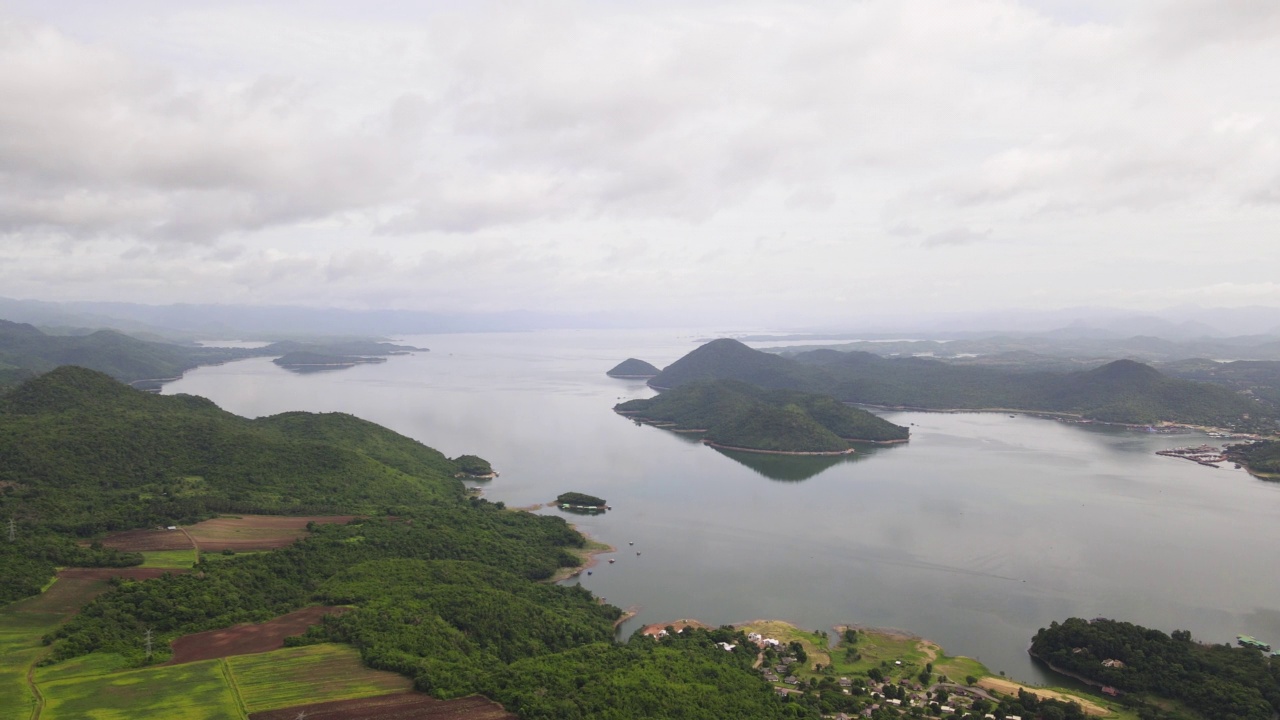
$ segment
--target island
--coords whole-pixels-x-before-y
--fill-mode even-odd
[[[576,492],[566,492],[557,496],[555,503],[560,509],[574,512],[597,513],[606,511],[609,507],[605,499],[592,495]]]
[[[647,379],[652,378],[660,374],[661,370],[655,366],[645,361],[634,358],[628,358],[607,372],[608,376],[621,379]]]
[[[383,363],[388,360],[384,357],[371,357],[347,355],[333,355],[308,351],[293,351],[272,360],[274,364],[291,371],[303,373],[349,368],[359,364],[370,364]]]
[[[1061,372],[966,366],[926,357],[883,357],[860,351],[815,350],[788,356],[763,352],[728,338],[715,340],[692,350],[647,382],[653,389],[668,390],[695,382],[711,380],[736,380],[771,389],[782,389],[829,395],[840,401],[894,409],[931,410],[1022,411],[1056,415],[1066,419],[1143,426],[1165,421],[1238,430],[1274,431],[1274,416],[1262,403],[1222,386],[1170,377],[1143,363],[1121,359],[1084,370]]]
[[[1280,480],[1280,440],[1263,440],[1253,442],[1228,445],[1223,452],[1226,459],[1243,466],[1252,474],[1260,478],[1268,480]]]
[[[844,404],[828,396],[783,389],[768,390],[735,380],[715,380],[688,383],[652,398],[632,400],[616,405],[614,411],[636,421],[679,432],[702,434],[704,443],[717,448],[776,454],[817,455],[840,455],[854,453],[851,442],[898,443],[908,441],[909,429],[895,425],[867,411]]]
[[[487,480],[496,478],[498,474],[487,460],[475,455],[462,455],[452,460],[459,470],[454,477],[468,479]]]

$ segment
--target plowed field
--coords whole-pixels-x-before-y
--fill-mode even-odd
[[[303,712],[308,720],[516,720],[517,716],[507,712],[499,705],[481,696],[474,696],[447,701],[439,700],[420,693],[411,692],[368,698],[306,705],[250,714],[250,720],[294,720]]]
[[[192,545],[190,541],[182,532],[175,530],[149,529],[141,529],[111,533],[101,540],[103,546],[124,551],[135,552],[190,549]]]
[[[281,648],[285,637],[301,634],[308,627],[318,623],[324,615],[346,610],[338,607],[309,607],[257,624],[246,624],[184,636],[172,642],[173,655],[168,664],[179,664],[202,660],[265,652]]]
[[[307,534],[306,526],[310,522],[321,524],[341,524],[349,522],[354,516],[322,516],[300,517],[246,515],[237,517],[225,517],[208,520],[186,528],[203,552],[216,552],[226,549],[237,551],[267,550],[285,547]]]

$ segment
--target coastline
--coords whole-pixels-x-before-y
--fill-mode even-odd
[[[800,456],[840,456],[857,454],[855,450],[851,448],[839,451],[784,451],[749,448],[726,445],[703,439],[703,444],[717,449],[762,454]]]
[[[579,575],[584,571],[595,567],[599,562],[599,555],[617,553],[617,547],[599,541],[570,522],[570,527],[583,536],[586,541],[583,547],[569,549],[571,553],[583,560],[583,564],[575,567],[560,567],[548,580],[551,584],[559,583]]]

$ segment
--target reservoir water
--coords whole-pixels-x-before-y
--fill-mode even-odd
[[[577,580],[615,605],[639,610],[623,633],[648,623],[695,617],[712,625],[778,617],[815,630],[842,623],[907,629],[1022,680],[1044,683],[1048,679],[1024,652],[1036,629],[1070,616],[1118,618],[1165,630],[1188,629],[1200,640],[1231,643],[1240,632],[1280,643],[1280,575],[1272,555],[1280,544],[1280,486],[1227,467],[1216,469],[1153,454],[1157,449],[1216,441],[1195,433],[1161,435],[1001,413],[882,413],[893,422],[912,427],[910,444],[870,449],[846,460],[724,454],[675,433],[635,424],[610,410],[620,400],[653,395],[643,382],[608,378],[603,372],[632,355],[665,367],[712,332],[572,332],[410,336],[400,341],[431,350],[386,362],[299,376],[260,358],[194,370],[162,391],[206,396],[228,411],[253,417],[293,410],[346,412],[377,422],[453,456],[472,452],[491,460],[502,476],[483,485],[486,497],[518,508],[546,502],[567,490],[605,496],[614,510],[594,517],[566,516],[588,534],[619,549]]]

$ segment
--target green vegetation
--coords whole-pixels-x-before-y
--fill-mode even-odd
[[[1271,440],[1231,446],[1228,450],[1227,455],[1228,459],[1246,466],[1254,473],[1267,477],[1275,477],[1280,478],[1280,441]]]
[[[393,673],[371,670],[362,664],[359,652],[350,646],[330,644],[319,644],[305,647],[295,647],[258,654],[234,656],[225,660],[232,679],[246,709],[251,713],[315,703],[376,696],[409,690],[411,683],[402,676]]]
[[[155,568],[190,569],[196,561],[196,554],[194,548],[189,549],[177,550],[147,551],[142,553],[144,559],[140,567]]]
[[[591,495],[575,492],[566,492],[556,497],[556,503],[560,505],[565,505],[597,507],[603,507],[607,505],[607,501],[605,499]]]
[[[1268,410],[1258,403],[1225,387],[1167,377],[1147,365],[1122,359],[1091,370],[1075,372],[1018,372],[1006,368],[967,366],[921,357],[885,358],[864,352],[810,351],[789,358],[756,351],[734,340],[720,339],[701,346],[663,370],[650,384],[658,388],[673,388],[704,380],[733,379],[772,389],[786,389],[826,394],[844,402],[930,409],[986,409],[999,408],[1075,414],[1100,421],[1145,424],[1163,420],[1231,427],[1255,427]]]
[[[350,367],[359,364],[379,363],[386,362],[386,358],[349,355],[334,355],[311,351],[293,351],[276,358],[272,362],[281,367],[298,372],[303,372]]]
[[[27,592],[40,589],[57,557],[101,563],[143,559],[72,543],[102,530],[153,527],[226,511],[287,513],[294,509],[366,516],[345,525],[316,524],[299,542],[279,550],[250,554],[203,556],[191,572],[142,581],[122,579],[84,583],[81,592],[61,593],[65,578],[44,593],[0,610],[0,687],[21,716],[35,702],[24,681],[30,667],[47,699],[45,717],[240,717],[248,709],[282,706],[308,691],[280,678],[301,678],[347,696],[382,691],[382,681],[346,672],[356,651],[367,667],[396,672],[416,687],[446,699],[482,692],[530,717],[601,717],[780,718],[784,704],[750,668],[751,656],[722,652],[708,635],[658,644],[641,637],[624,646],[614,643],[614,624],[622,612],[580,587],[545,583],[562,567],[578,565],[586,540],[559,517],[520,513],[466,494],[455,476],[463,465],[407,438],[346,415],[292,413],[252,421],[230,415],[199,398],[146,395],[86,369],[61,368],[29,381],[0,400],[0,515],[17,517],[15,541],[0,540],[0,574]],[[170,657],[169,642],[181,635],[269,619],[314,603],[349,606],[348,612],[327,616],[278,655],[158,666]],[[150,555],[175,564],[189,557],[184,552]],[[809,709],[785,707],[792,717],[815,717]],[[145,652],[148,630],[154,654]]]
[[[628,378],[650,378],[658,375],[661,371],[655,366],[645,361],[634,358],[629,358],[605,373],[611,377]]]
[[[42,684],[41,689],[47,699],[41,720],[78,720],[85,717],[100,720],[132,720],[149,717],[188,720],[238,720],[243,717],[234,692],[224,677],[222,664],[218,659],[200,662],[103,675],[86,675]]]
[[[474,455],[463,455],[453,459],[454,464],[456,465],[460,474],[465,477],[478,478],[486,478],[495,475],[495,471],[487,460]]]
[[[1270,720],[1280,706],[1280,665],[1256,649],[1196,643],[1187,631],[1175,631],[1172,635],[1116,620],[1072,618],[1040,630],[1033,639],[1031,653],[1061,671],[1128,693],[1130,702],[1150,701],[1142,710],[1144,718],[1162,716],[1160,697],[1173,699],[1205,717]]]
[[[673,425],[676,429],[705,431],[707,440],[720,445],[766,451],[836,453],[849,451],[849,441],[897,441],[907,439],[909,431],[863,410],[846,405],[829,397],[790,390],[765,390],[740,381],[720,380],[688,383],[652,398],[632,400],[615,406],[617,412],[646,421]]]

